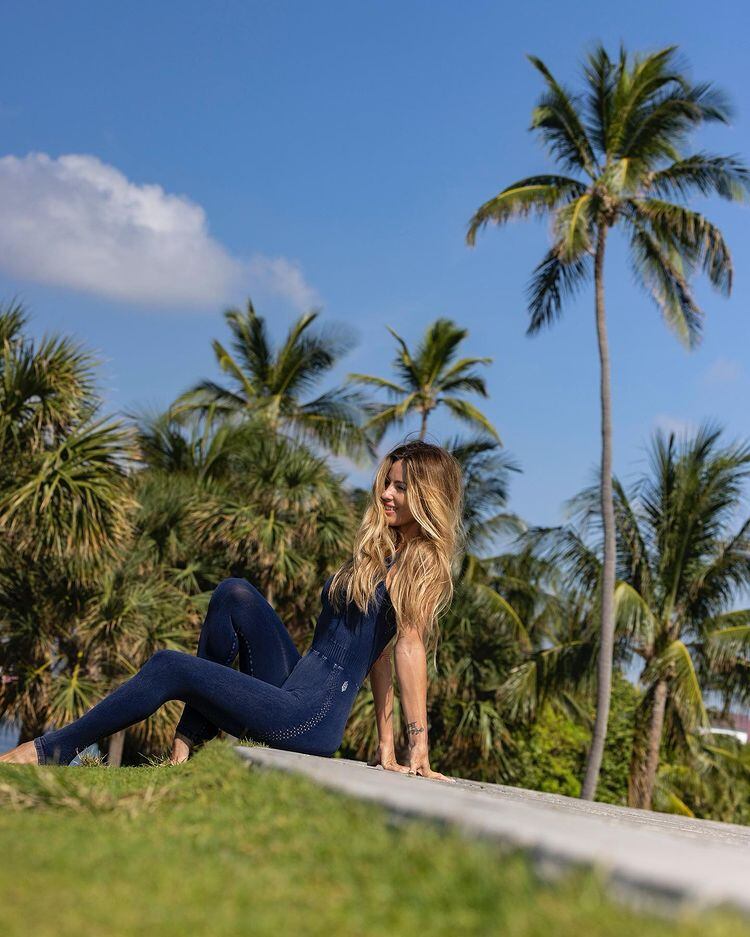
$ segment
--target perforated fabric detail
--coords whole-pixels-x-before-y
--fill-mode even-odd
[[[264,732],[262,737],[266,740],[273,741],[286,740],[300,735],[310,730],[320,723],[332,706],[335,690],[335,685],[331,685],[324,703],[320,710],[313,716],[304,722],[286,729],[273,732]],[[336,675],[334,672],[331,677],[331,683]]]

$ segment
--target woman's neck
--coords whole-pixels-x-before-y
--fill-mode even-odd
[[[419,524],[415,521],[410,521],[410,522],[399,527],[398,532],[400,543],[407,542],[412,539],[413,539],[419,535]]]

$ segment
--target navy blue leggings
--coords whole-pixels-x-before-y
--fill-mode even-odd
[[[197,655],[171,650],[158,650],[134,676],[125,682],[75,722],[34,739],[40,763],[69,764],[75,755],[93,742],[147,718],[168,700],[177,699],[187,703],[176,730],[194,745],[214,737],[220,729],[238,738],[247,736],[297,750],[330,755],[338,747],[340,732],[325,730],[324,717],[331,709],[342,668],[312,649],[302,658],[282,622],[261,593],[245,579],[229,578],[220,583],[212,595],[199,640]],[[239,653],[239,672],[230,666]]]

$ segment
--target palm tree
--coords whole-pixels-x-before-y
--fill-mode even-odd
[[[96,409],[97,401],[94,379],[95,362],[90,353],[66,337],[46,336],[36,344],[23,333],[28,323],[28,315],[22,303],[11,302],[0,304],[0,452],[7,453],[10,446],[20,447],[26,454],[50,447],[76,423],[80,422],[82,414],[91,414]],[[8,459],[3,459],[7,469],[11,464]]]
[[[203,503],[193,511],[197,539],[208,549],[220,550],[236,576],[248,570],[268,600],[289,621],[292,611],[309,616],[312,595],[317,598],[321,578],[327,569],[343,561],[346,547],[353,535],[354,519],[342,490],[343,477],[333,472],[324,458],[315,455],[302,445],[280,437],[264,435],[251,425],[246,433],[245,446],[233,459],[231,483],[217,486],[206,493]]]
[[[249,298],[245,311],[233,308],[225,311],[224,316],[232,334],[231,351],[216,339],[211,343],[218,365],[228,376],[230,384],[226,386],[205,379],[179,397],[172,408],[174,416],[188,410],[234,418],[251,416],[264,419],[269,433],[284,432],[299,440],[315,443],[336,455],[344,454],[357,461],[375,454],[373,446],[359,424],[362,402],[358,393],[339,388],[332,389],[304,403],[301,396],[318,382],[352,346],[351,340],[338,329],[313,334],[308,331],[320,313],[314,311],[303,315],[294,323],[281,347],[275,351],[267,334],[264,318],[257,315]]]
[[[132,439],[121,421],[97,418],[99,403],[94,384],[94,360],[88,352],[64,337],[45,337],[37,344],[22,333],[28,319],[22,305],[0,307],[0,461],[4,467],[0,480],[0,526],[5,534],[5,545],[36,561],[43,555],[73,561],[93,574],[97,562],[114,554],[128,532],[127,511],[130,504],[122,488],[126,460],[132,453]]]
[[[746,678],[748,661],[737,643],[750,634],[750,609],[736,609],[733,604],[741,588],[750,585],[750,517],[734,532],[731,527],[742,503],[742,485],[750,475],[750,446],[718,446],[719,431],[705,426],[692,438],[677,444],[673,435],[656,437],[651,452],[652,475],[644,477],[629,497],[617,483],[616,508],[621,583],[618,599],[627,622],[631,646],[644,662],[640,680],[646,690],[634,746],[629,795],[631,806],[650,808],[665,725],[679,738],[708,723],[702,688],[726,691]]]
[[[37,343],[23,334],[28,316],[21,305],[11,304],[0,309],[0,513],[0,640],[3,646],[3,681],[0,687],[0,713],[21,720],[22,740],[37,735],[53,711],[69,713],[81,704],[92,686],[85,669],[86,647],[78,627],[84,604],[108,563],[112,562],[131,536],[130,512],[134,503],[125,486],[127,460],[133,455],[130,433],[120,422],[97,419],[99,404],[94,378],[94,361],[88,352],[63,337],[45,337]]]
[[[420,440],[425,438],[429,414],[441,404],[455,416],[475,429],[480,428],[499,442],[497,431],[482,413],[459,395],[470,391],[488,397],[484,380],[472,369],[476,364],[491,364],[492,358],[462,358],[454,362],[458,346],[468,336],[468,330],[459,328],[449,319],[440,318],[430,326],[415,353],[411,353],[405,341],[392,328],[387,327],[401,347],[394,361],[397,382],[366,374],[350,373],[347,378],[352,382],[386,390],[394,399],[394,403],[382,406],[374,405],[369,408],[373,414],[364,427],[374,429],[379,441],[390,426],[400,426],[411,412],[417,412],[421,418]]]
[[[747,698],[748,649],[750,645],[750,610],[733,607],[742,589],[750,585],[750,517],[732,529],[742,504],[742,487],[750,475],[750,445],[719,446],[719,430],[706,425],[693,436],[678,443],[673,435],[656,434],[650,450],[650,469],[627,490],[614,478],[618,584],[615,590],[616,636],[623,652],[642,659],[640,680],[645,692],[637,713],[629,786],[629,804],[647,809],[651,806],[664,735],[686,752],[691,734],[707,725],[704,691],[710,690],[744,702]],[[594,589],[600,574],[599,547],[587,545],[582,537],[591,523],[601,528],[601,508],[596,485],[580,493],[571,504],[580,523],[579,531],[559,530],[550,536],[558,555]]]
[[[584,95],[573,95],[556,80],[541,59],[529,57],[547,86],[532,115],[531,129],[537,131],[562,170],[576,175],[542,174],[520,179],[480,206],[469,222],[466,242],[473,246],[478,231],[489,223],[499,224],[531,215],[552,216],[553,244],[534,272],[529,289],[529,334],[551,324],[562,312],[563,301],[593,277],[600,372],[601,430],[601,509],[604,522],[604,560],[601,587],[601,637],[598,670],[597,712],[582,792],[583,798],[594,798],[608,722],[614,624],[615,534],[612,482],[611,376],[605,312],[604,270],[605,250],[610,229],[619,228],[628,240],[635,277],[648,289],[668,324],[689,348],[699,339],[702,314],[690,289],[690,275],[701,266],[714,287],[728,295],[733,281],[730,253],[719,230],[700,214],[673,200],[714,193],[730,201],[745,196],[750,180],[747,168],[737,158],[701,152],[686,155],[682,149],[690,132],[707,122],[728,122],[729,109],[722,95],[709,84],[692,84],[677,66],[674,46],[643,56],[629,57],[623,49],[614,61],[600,45],[589,55],[584,70]]]
[[[253,432],[262,432],[262,427],[252,420],[237,424],[215,417],[210,408],[204,416],[193,410],[176,415],[171,408],[164,412],[139,411],[128,414],[134,422],[140,461],[143,467],[132,479],[133,494],[139,506],[134,516],[134,525],[139,536],[149,543],[173,583],[196,595],[213,587],[226,572],[226,557],[209,550],[197,534],[195,520],[196,512],[204,507],[207,499],[232,487],[236,463]]]
[[[85,712],[99,698],[136,673],[156,650],[163,648],[194,652],[200,625],[199,611],[205,613],[208,595],[190,595],[186,587],[191,583],[179,580],[161,559],[148,536],[141,534],[122,553],[121,559],[107,568],[81,611],[78,629],[86,652],[82,667],[74,669],[61,684],[62,691],[50,707],[47,718],[54,724],[64,724]],[[111,735],[108,746],[108,764],[115,767],[120,764],[126,737],[153,749],[166,747],[171,740],[182,705],[172,700],[142,723]],[[74,700],[71,693],[77,681],[89,680],[88,692],[80,692]],[[59,703],[68,697],[72,704],[63,709]]]
[[[750,746],[736,739],[717,736],[707,732],[690,740],[688,763],[664,763],[660,765],[654,789],[654,805],[656,809],[692,817],[698,816],[704,818],[747,825],[750,821],[750,803],[748,799],[748,781],[750,777]]]

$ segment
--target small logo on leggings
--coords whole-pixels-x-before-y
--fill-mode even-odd
[[[343,692],[347,689],[348,685],[348,681],[346,681],[342,684],[341,691]]]

